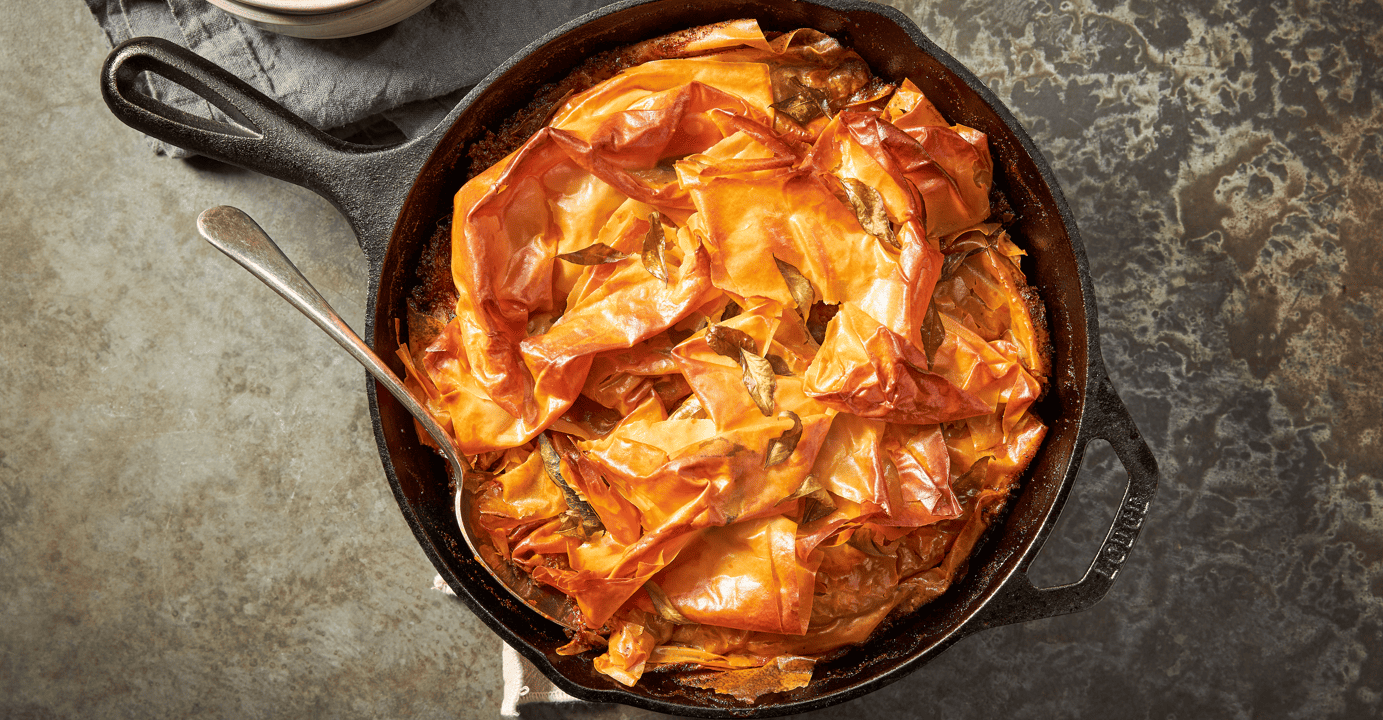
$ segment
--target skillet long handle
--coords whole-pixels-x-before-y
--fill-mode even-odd
[[[226,70],[176,44],[157,37],[137,37],[118,45],[107,57],[101,73],[102,95],[113,114],[132,128],[166,142],[206,156],[304,186],[322,195],[339,208],[351,223],[373,265],[377,266],[393,225],[410,185],[436,141],[429,135],[397,146],[379,147],[349,143],[326,134]],[[228,122],[201,117],[173,107],[147,94],[148,85],[139,80],[144,72],[161,76],[206,100],[231,118]]]
[[[1095,384],[1088,401],[1086,411],[1091,433],[1078,444],[1076,456],[1078,463],[1090,439],[1103,439],[1109,442],[1129,476],[1128,486],[1106,537],[1083,577],[1075,583],[1049,588],[1036,588],[1026,574],[1027,566],[1021,566],[1000,591],[981,611],[974,621],[973,627],[978,630],[1081,611],[1093,605],[1105,596],[1127,558],[1145,520],[1159,481],[1159,473],[1155,459],[1139,432],[1128,411],[1107,377],[1102,377]]]

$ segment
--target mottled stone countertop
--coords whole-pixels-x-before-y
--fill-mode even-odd
[[[1100,309],[1101,338],[1110,373],[1160,463],[1164,479],[1137,546],[1108,596],[1090,611],[971,635],[909,678],[815,717],[1098,717],[1267,718],[1378,717],[1383,698],[1383,183],[1383,9],[1377,1],[1171,2],[1124,0],[898,2],[898,6],[1007,102],[1053,165],[1083,233]],[[82,3],[1,1],[0,168],[0,716],[11,718],[182,717],[498,717],[501,642],[466,610],[429,588],[434,572],[400,517],[377,459],[359,368],[294,311],[196,237],[195,214],[215,204],[239,205],[260,221],[354,326],[362,327],[367,265],[343,220],[312,193],[234,168],[160,157],[104,108],[96,83],[107,44]],[[1075,580],[1104,534],[1125,475],[1109,451],[1090,454],[1061,527],[1032,572],[1041,583]],[[630,708],[591,706],[573,714],[583,718],[651,717]],[[565,716],[549,707],[525,716]]]

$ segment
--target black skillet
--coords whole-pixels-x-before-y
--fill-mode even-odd
[[[636,688],[626,688],[593,671],[589,657],[560,657],[553,651],[568,640],[559,627],[513,601],[478,564],[459,536],[441,460],[418,443],[410,415],[370,380],[366,388],[383,467],[405,519],[434,566],[477,616],[565,691],[584,700],[621,703],[664,713],[705,717],[771,716],[817,709],[868,693],[914,671],[957,640],[978,630],[1087,609],[1106,594],[1138,534],[1158,483],[1157,464],[1107,377],[1100,352],[1094,299],[1087,261],[1072,215],[1039,151],[1003,104],[974,76],[892,8],[851,0],[625,0],[579,18],[528,46],[490,74],[431,133],[402,145],[385,148],[348,144],[322,133],[229,73],[175,45],[153,38],[134,38],[111,51],[102,73],[102,91],[114,115],[137,130],[204,155],[311,188],[341,209],[357,236],[371,269],[365,338],[384,358],[395,358],[395,321],[406,323],[406,303],[422,248],[465,176],[468,145],[528,103],[539,87],[557,80],[594,53],[691,26],[740,17],[755,17],[766,31],[814,27],[853,47],[883,78],[915,81],[951,121],[986,131],[996,160],[996,182],[1018,215],[1010,231],[1029,252],[1023,269],[1046,303],[1055,358],[1052,389],[1037,410],[1051,427],[1016,499],[973,555],[968,575],[937,600],[909,616],[892,620],[863,644],[819,664],[808,688],[762,697],[753,705],[679,685],[669,673],[647,673]],[[1129,485],[1107,536],[1081,581],[1059,587],[1035,588],[1025,573],[1054,524],[1080,466],[1086,444],[1096,438],[1109,441],[1128,473]],[[175,110],[141,92],[143,72],[157,74],[196,92],[224,112],[235,124],[209,120]]]

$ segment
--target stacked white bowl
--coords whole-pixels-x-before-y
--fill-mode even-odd
[[[318,39],[339,38],[363,34],[389,26],[410,16],[431,4],[434,0],[207,0],[212,4],[248,23],[264,30],[297,37]]]

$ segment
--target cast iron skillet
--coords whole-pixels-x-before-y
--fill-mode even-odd
[[[103,94],[114,115],[136,129],[181,147],[315,190],[340,209],[357,235],[371,269],[365,336],[381,356],[394,359],[396,322],[406,323],[406,303],[422,248],[464,177],[467,146],[529,101],[539,87],[559,79],[591,54],[679,29],[737,17],[755,17],[766,31],[809,26],[833,35],[860,53],[879,75],[897,82],[910,77],[951,121],[985,131],[996,159],[996,182],[1018,214],[1012,233],[1029,252],[1023,268],[1046,303],[1055,355],[1052,387],[1037,412],[1051,424],[1047,438],[1025,475],[1021,491],[972,556],[967,575],[940,598],[910,616],[890,621],[865,643],[819,664],[808,688],[762,697],[752,705],[677,684],[665,673],[647,673],[636,688],[628,689],[593,671],[589,657],[562,657],[553,651],[568,640],[559,628],[508,598],[471,555],[459,536],[441,460],[419,444],[408,413],[370,380],[366,389],[383,466],[404,517],[437,570],[477,616],[569,694],[591,701],[622,703],[665,713],[706,717],[772,716],[817,709],[865,694],[907,675],[966,635],[987,628],[1083,610],[1105,596],[1138,534],[1159,480],[1155,460],[1109,381],[1100,353],[1094,298],[1085,254],[1073,218],[1042,155],[1003,104],[976,78],[894,9],[856,0],[626,0],[579,18],[527,47],[489,75],[431,133],[402,145],[385,148],[347,144],[322,133],[227,72],[176,45],[152,38],[136,38],[113,49],[102,71]],[[1129,475],[1129,485],[1103,545],[1080,581],[1060,587],[1035,588],[1025,573],[1050,531],[1079,469],[1085,446],[1096,437],[1109,441]],[[182,113],[144,94],[139,78],[146,72],[165,77],[205,97],[235,122],[225,123]]]

